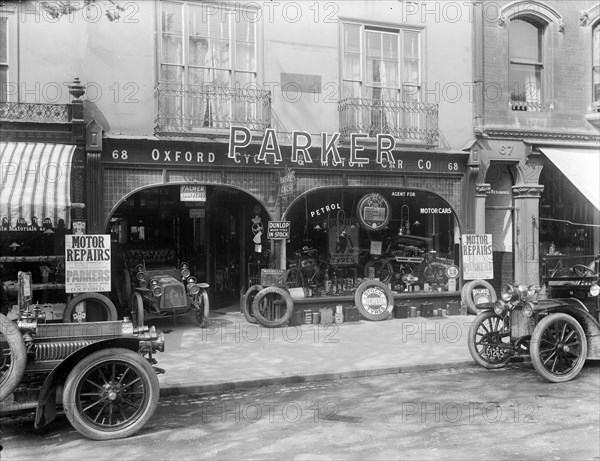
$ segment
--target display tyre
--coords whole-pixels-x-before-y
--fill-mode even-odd
[[[393,295],[389,287],[384,282],[373,280],[368,280],[361,283],[356,290],[355,295],[355,304],[362,316],[367,319],[377,321],[386,319],[392,312],[394,304],[394,300]]]
[[[266,287],[256,294],[252,303],[252,313],[259,323],[267,327],[277,327],[288,323],[293,313],[293,301],[288,291],[278,287]],[[285,304],[285,310],[281,313],[282,302]]]
[[[77,305],[84,303],[86,313],[85,322],[94,321],[113,321],[118,320],[118,315],[117,310],[113,302],[105,295],[98,293],[89,292],[79,294],[72,298],[67,304],[63,314],[63,323],[77,322],[78,320],[72,317],[77,314]]]
[[[465,303],[471,313],[476,315],[479,313],[475,304],[473,297],[473,289],[480,287],[488,289],[490,293],[491,298],[490,302],[496,303],[497,299],[497,295],[495,290],[490,283],[484,280],[478,279],[470,282],[465,285],[461,291],[461,295],[462,299]]]
[[[133,292],[131,299],[131,312],[132,322],[134,325],[139,327],[144,325],[144,315],[143,300],[141,294],[137,292]]]
[[[120,348],[109,348],[92,353],[76,364],[67,378],[63,393],[63,403],[65,412],[72,426],[83,435],[93,440],[107,440],[128,437],[140,430],[149,420],[157,408],[159,396],[159,383],[155,372],[146,359],[132,351]]]
[[[0,358],[0,401],[4,400],[16,387],[22,379],[26,366],[27,359],[25,345],[20,332],[14,323],[9,320],[6,316],[0,314],[0,346],[2,349],[2,355]]]
[[[468,346],[469,351],[474,360],[481,366],[488,369],[496,369],[504,367],[510,361],[511,355],[509,348],[510,344],[510,331],[503,319],[492,311],[485,311],[477,315],[469,327]],[[498,347],[503,344],[506,347]]]
[[[200,295],[201,302],[199,308],[195,310],[195,316],[198,323],[201,327],[205,326],[205,323],[209,316],[209,300],[207,291],[202,291]]]
[[[392,279],[393,273],[393,269],[391,265],[387,260],[381,259],[370,260],[365,266],[364,269],[364,277],[370,277],[371,268],[373,268],[372,272],[375,278],[378,278],[381,282],[386,283]]]
[[[243,297],[242,310],[244,316],[249,323],[257,323],[257,321],[253,314],[252,307],[253,302],[256,295],[264,288],[260,285],[251,285],[246,292]]]
[[[583,327],[572,317],[565,313],[555,313],[544,318],[535,326],[530,343],[530,356],[535,369],[543,377],[549,381],[557,383],[568,381],[576,377],[583,367],[587,354],[587,342]]]

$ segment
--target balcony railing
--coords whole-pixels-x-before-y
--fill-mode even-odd
[[[254,131],[262,131],[270,127],[271,115],[271,96],[269,91],[246,87],[240,88],[232,88],[213,85],[187,85],[161,82],[156,85],[156,92],[158,107],[155,129],[156,133],[177,133],[181,134],[199,132],[211,129],[227,129],[231,126],[242,126]]]
[[[539,102],[532,101],[516,100],[511,99],[510,104],[511,110],[516,111],[541,112],[550,112],[552,109],[552,104],[543,104]]]
[[[403,142],[422,144],[429,146],[434,146],[438,144],[439,135],[438,126],[438,105],[430,103],[410,102],[404,102],[389,100],[379,100],[360,98],[346,98],[339,101],[338,106],[340,121],[340,132],[343,137],[347,137],[352,133],[368,133],[370,137],[374,137],[378,134],[388,134]]]
[[[69,105],[65,104],[20,103],[10,102],[0,102],[0,120],[20,122],[49,123],[65,123],[70,121]]]

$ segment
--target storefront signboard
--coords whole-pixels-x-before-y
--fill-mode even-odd
[[[463,259],[463,280],[488,279],[494,278],[493,271],[492,234],[462,234],[461,248]]]
[[[358,217],[360,222],[366,230],[375,231],[380,230],[386,226],[389,221],[391,212],[389,203],[380,193],[373,193],[363,196],[359,202],[357,208]]]
[[[281,269],[266,269],[262,268],[261,271],[261,285],[264,287],[272,286],[279,287],[286,287],[286,275],[285,270]]]
[[[206,202],[206,187],[199,185],[180,185],[180,202]]]
[[[361,283],[357,289],[355,295],[355,303],[362,316],[370,320],[384,320],[389,316],[393,308],[394,301],[392,292],[388,286],[381,282],[376,280],[368,280]]]
[[[65,235],[65,271],[66,293],[94,292],[111,292],[111,246],[110,235]]]
[[[268,224],[267,239],[290,239],[290,221],[269,221]]]
[[[205,208],[190,208],[189,211],[189,217],[192,218],[205,218]]]
[[[288,167],[286,167],[282,173],[279,178],[279,197],[287,197],[292,196],[295,192],[296,179],[295,178],[295,171]]]

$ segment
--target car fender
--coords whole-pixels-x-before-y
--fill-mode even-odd
[[[58,386],[64,383],[69,373],[76,364],[86,356],[101,349],[108,348],[117,347],[131,350],[135,352],[139,352],[139,339],[135,338],[112,338],[96,342],[77,350],[60,362],[50,373],[46,378],[40,390],[38,397],[34,426],[37,429],[42,427],[48,424],[54,420],[56,416],[56,390]]]
[[[553,299],[540,300],[537,304],[535,311],[538,314],[562,312],[572,316],[581,324],[587,336],[600,335],[600,324],[593,316],[582,302],[575,298],[551,298]]]

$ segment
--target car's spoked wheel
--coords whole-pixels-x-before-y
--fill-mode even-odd
[[[15,388],[19,383],[23,376],[26,366],[27,358],[25,345],[23,341],[22,336],[16,325],[5,316],[0,314],[0,401],[4,400]]]
[[[299,269],[294,267],[286,271],[286,284],[287,288],[295,288],[304,286],[304,278],[302,273]]]
[[[207,292],[203,291],[199,296],[200,300],[199,306],[195,311],[195,316],[197,321],[200,326],[204,326],[207,319],[208,319],[209,305],[209,300]]]
[[[133,351],[116,348],[110,348],[98,351],[87,356],[75,366],[68,376],[63,394],[63,400],[65,412],[70,422],[76,430],[87,437],[97,440],[106,440],[130,436],[142,428],[152,416],[158,404],[159,390],[158,378],[147,360]]]
[[[131,307],[132,323],[136,326],[144,326],[144,313],[143,302],[142,297],[140,293],[134,292],[132,295]]]
[[[381,259],[377,259],[368,262],[365,266],[364,271],[364,277],[370,277],[370,272],[373,272],[375,278],[379,278],[380,282],[387,283],[392,277],[393,273],[393,269],[391,265],[388,261]]]
[[[587,355],[587,344],[584,331],[580,324],[570,315],[563,313],[556,313],[546,317],[539,322],[533,332],[530,347],[530,353],[533,365],[538,373],[546,379],[552,382],[564,382],[572,379],[579,373],[583,366]]]
[[[476,316],[469,328],[468,348],[473,358],[479,365],[489,369],[494,369],[504,367],[509,361],[511,356],[510,345],[510,331],[503,319],[492,311],[486,311]]]

